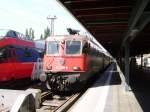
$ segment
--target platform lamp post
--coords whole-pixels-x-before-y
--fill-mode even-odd
[[[55,16],[48,16],[47,19],[50,20],[51,20],[50,25],[50,35],[53,36],[54,34],[54,20],[58,18]]]

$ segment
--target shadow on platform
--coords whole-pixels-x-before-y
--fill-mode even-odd
[[[113,64],[109,66],[106,70],[106,72],[105,70],[97,80],[96,83],[91,87],[93,88],[102,86],[119,85],[121,84],[121,79],[119,75],[119,72],[118,72],[115,64],[113,62]],[[108,78],[110,74],[111,76],[111,78],[109,83],[105,83],[108,81],[106,81]]]
[[[150,110],[150,69],[146,68],[140,69],[142,68],[133,68],[131,71],[130,79],[130,83],[132,91],[134,94],[137,100],[141,107],[144,112],[149,112]]]

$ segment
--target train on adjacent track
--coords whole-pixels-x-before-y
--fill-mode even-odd
[[[104,70],[111,62],[112,58],[111,56],[103,52],[101,48],[94,42],[90,39],[85,36],[79,35],[64,35],[60,36],[52,36],[47,38],[46,43],[46,49],[43,61],[43,68],[44,74],[41,75],[41,80],[45,82],[48,88],[54,91],[71,91],[75,89],[76,88],[78,89],[80,85],[84,85],[88,80],[95,75],[100,71]]]
[[[40,68],[42,68],[42,61],[44,49],[39,43],[32,41],[29,37],[25,36],[22,34],[13,30],[0,29],[0,82],[2,83],[14,80],[21,80],[27,78],[37,79],[41,73]]]

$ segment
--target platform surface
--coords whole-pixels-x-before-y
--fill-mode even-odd
[[[84,95],[75,103],[69,111],[70,112],[141,112],[143,111],[132,91],[125,91],[122,81],[123,80],[124,80],[119,67],[115,64],[112,64],[101,76],[95,83],[92,87],[88,89]]]

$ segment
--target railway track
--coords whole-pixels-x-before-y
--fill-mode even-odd
[[[42,100],[42,105],[40,109],[37,109],[37,112],[66,112],[75,102],[81,95],[82,94],[78,93],[68,96],[64,96],[54,95],[54,97],[50,91],[48,92],[46,92],[42,93],[42,98],[41,96]],[[49,97],[48,99],[48,96],[51,96],[51,98]]]
[[[68,111],[71,107],[80,97],[96,80],[99,75],[97,75],[97,77],[94,77],[90,80],[88,84],[82,89],[83,90],[79,92],[81,93],[75,93],[71,95],[53,95],[53,93],[49,91],[49,92],[42,93],[42,98],[41,96],[42,102],[42,107],[36,111],[39,112],[64,112]],[[51,97],[48,97],[49,96]]]

